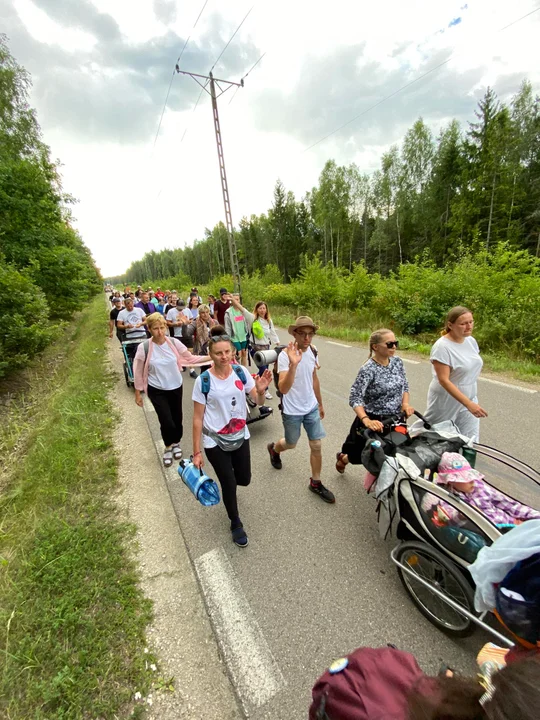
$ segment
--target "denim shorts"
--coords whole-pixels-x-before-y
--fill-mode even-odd
[[[282,414],[282,418],[285,434],[285,442],[289,445],[296,445],[300,437],[302,424],[309,440],[320,440],[326,436],[317,405],[312,411],[305,415],[292,415]]]

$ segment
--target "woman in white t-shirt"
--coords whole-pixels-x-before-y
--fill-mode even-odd
[[[248,486],[251,479],[249,432],[246,422],[246,406],[245,395],[250,395],[259,405],[263,405],[265,393],[272,376],[269,370],[254,380],[245,368],[232,364],[235,352],[231,339],[226,334],[209,338],[209,354],[214,366],[197,378],[193,390],[194,411],[193,418],[193,464],[202,469],[204,462],[201,447],[201,441],[206,455],[213,468],[222,488],[223,501],[229,518],[233,542],[240,547],[247,547],[248,539],[239,516],[237,500],[237,485]]]
[[[478,404],[477,393],[477,380],[482,369],[483,363],[476,340],[472,336],[474,324],[473,315],[466,307],[458,306],[451,309],[447,316],[442,336],[433,345],[430,356],[433,376],[428,392],[428,405],[425,415],[426,420],[432,424],[452,419],[462,434],[478,442],[480,418],[487,417],[488,413]]]
[[[161,313],[157,312],[147,316],[147,326],[151,334],[151,339],[139,344],[134,362],[135,400],[138,406],[144,406],[141,392],[145,391],[155,410],[159,420],[162,438],[165,446],[162,463],[168,468],[172,465],[173,459],[178,460],[182,457],[180,443],[183,433],[182,394],[183,390],[182,371],[183,366],[202,365],[209,363],[209,357],[194,355],[178,340],[167,336],[167,324]]]
[[[261,350],[268,350],[272,344],[278,345],[280,341],[277,334],[266,303],[262,301],[257,302],[252,313],[243,307],[236,296],[231,295],[230,299],[234,308],[242,313],[246,321],[248,332],[251,336],[250,341],[254,352]],[[259,369],[260,376],[268,366],[261,366]],[[272,396],[268,390],[266,394],[266,399],[272,399]]]

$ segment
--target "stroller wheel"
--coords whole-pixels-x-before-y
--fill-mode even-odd
[[[471,613],[475,614],[473,590],[460,569],[440,552],[425,543],[415,541],[403,542],[396,552],[396,559],[436,589]],[[472,634],[476,628],[475,623],[452,607],[434,592],[419,582],[398,566],[397,569],[400,579],[415,605],[428,620],[446,634],[455,637],[466,637]]]
[[[129,374],[126,363],[124,361],[123,368],[125,380],[127,386],[130,387],[130,379]]]

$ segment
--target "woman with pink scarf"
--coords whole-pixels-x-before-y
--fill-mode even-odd
[[[151,339],[139,344],[134,362],[135,400],[138,406],[143,407],[142,392],[146,392],[158,416],[162,437],[165,446],[163,461],[164,467],[171,467],[173,460],[179,460],[182,456],[180,444],[183,433],[182,393],[183,389],[182,370],[184,366],[201,366],[211,362],[209,355],[200,356],[192,354],[178,339],[167,337],[167,323],[162,315],[157,312],[147,316],[147,327],[151,334]]]

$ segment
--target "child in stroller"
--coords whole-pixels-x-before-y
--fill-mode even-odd
[[[509,528],[530,519],[540,519],[539,512],[510,498],[488,484],[484,482],[484,475],[472,468],[466,458],[455,452],[446,452],[442,455],[435,478],[436,483],[445,487],[456,495],[469,505],[480,511],[487,519],[500,528]],[[461,515],[457,509],[434,495],[427,492],[422,501],[422,509],[430,516],[435,524],[460,524]]]

